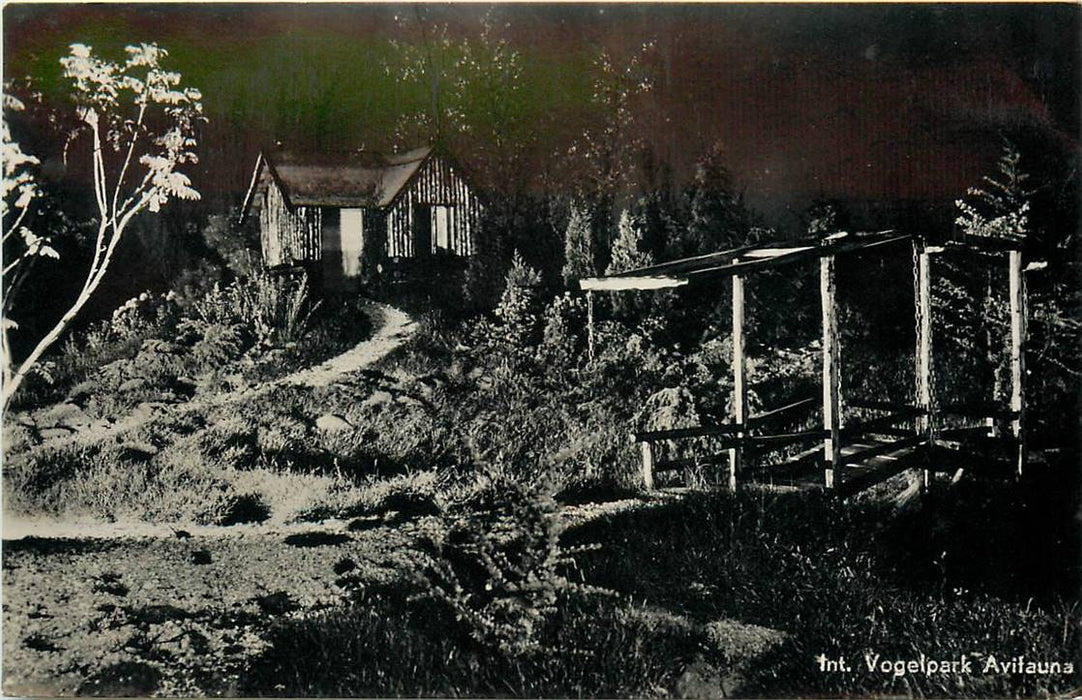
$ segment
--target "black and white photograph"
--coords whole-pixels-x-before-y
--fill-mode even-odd
[[[2,5],[3,140],[2,353],[2,693],[7,697],[1056,698],[1082,694],[1082,186],[1082,5],[1075,3],[842,3],[582,2],[14,3]]]

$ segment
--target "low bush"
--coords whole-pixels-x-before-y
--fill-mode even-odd
[[[546,652],[541,635],[555,613],[559,602],[572,594],[597,593],[565,577],[574,553],[560,547],[559,538],[563,528],[550,487],[542,482],[526,490],[512,481],[497,479],[473,495],[466,508],[459,508],[444,517],[441,528],[426,539],[423,546],[432,553],[417,577],[423,595],[436,601],[450,611],[458,625],[474,642],[511,658]]]

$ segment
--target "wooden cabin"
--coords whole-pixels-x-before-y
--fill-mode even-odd
[[[427,146],[390,156],[364,151],[330,154],[304,154],[265,151],[259,154],[242,210],[242,220],[251,214],[258,215],[263,263],[269,269],[304,268],[315,275],[327,291],[350,291],[375,281],[403,281],[442,268],[463,268],[465,260],[474,253],[483,204],[453,159]]]

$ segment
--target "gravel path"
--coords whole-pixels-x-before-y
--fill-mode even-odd
[[[267,648],[267,631],[276,621],[305,616],[342,605],[352,581],[365,585],[394,583],[410,554],[414,525],[391,527],[377,525],[363,532],[329,531],[311,526],[288,535],[235,526],[230,534],[193,532],[190,537],[103,539],[88,537],[64,539],[28,538],[3,544],[3,689],[6,695],[58,695],[89,694],[113,696],[158,694],[192,696],[221,694],[235,695],[249,661]]]

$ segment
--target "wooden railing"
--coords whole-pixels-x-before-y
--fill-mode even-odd
[[[820,440],[829,436],[829,432],[822,430],[801,431],[771,434],[751,434],[778,418],[812,406],[817,402],[815,398],[807,398],[753,416],[744,423],[734,423],[712,426],[700,426],[676,429],[634,432],[631,439],[640,446],[644,487],[649,490],[654,488],[655,474],[703,464],[712,464],[724,458],[733,459],[732,450],[762,447],[778,447],[813,439]],[[657,457],[657,443],[698,438],[704,437],[720,438],[713,444],[716,449],[727,450],[700,458],[695,457],[661,461]]]

